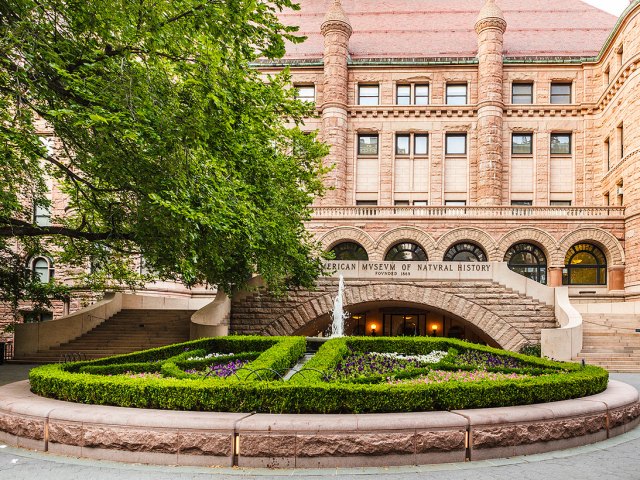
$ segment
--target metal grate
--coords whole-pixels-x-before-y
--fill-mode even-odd
[[[13,342],[0,342],[0,364],[8,360],[12,360],[14,355],[14,346]]]

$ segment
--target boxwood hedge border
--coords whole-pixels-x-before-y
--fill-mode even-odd
[[[303,372],[284,382],[278,379],[297,362],[305,351],[306,343],[304,337],[241,337],[229,336],[195,341],[92,361],[46,365],[32,369],[29,376],[32,392],[42,396],[80,403],[143,408],[206,411],[280,413],[371,413],[427,411],[497,407],[543,403],[593,395],[605,391],[608,381],[608,371],[594,366],[557,362],[472,344],[454,339],[420,337],[416,338],[350,337],[331,340],[322,345],[318,352],[303,368]],[[524,365],[519,369],[502,369],[508,371],[530,372],[543,375],[527,379],[431,384],[398,384],[325,381],[326,377],[349,351],[403,352],[409,354],[425,354],[435,350],[451,350],[461,352],[472,350],[517,358]],[[224,379],[199,377],[184,373],[183,368],[191,362],[188,358],[209,351],[239,354],[237,358],[254,359],[235,375]],[[156,378],[133,378],[103,375],[122,373],[124,368],[137,372],[161,372],[172,377]],[[454,365],[437,365],[449,369],[460,368]]]

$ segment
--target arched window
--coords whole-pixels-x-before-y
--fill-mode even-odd
[[[471,262],[487,262],[487,256],[483,249],[477,245],[469,242],[463,242],[452,245],[444,256],[444,261]]]
[[[606,258],[602,250],[594,245],[587,243],[581,243],[573,246],[569,249],[565,257],[565,267],[563,271],[563,285],[607,285],[607,265]]]
[[[41,283],[49,283],[49,282],[53,276],[53,266],[49,259],[42,257],[35,257],[31,262],[31,269],[34,275],[38,278]]]
[[[395,245],[388,251],[385,257],[385,261],[427,261],[427,255],[421,246],[414,243],[407,242],[403,242]]]
[[[526,277],[543,284],[547,284],[547,261],[543,251],[538,247],[529,243],[519,243],[510,247],[505,254],[504,261],[508,263],[509,268],[515,272]]]
[[[331,250],[334,254],[336,260],[359,260],[368,261],[368,255],[366,251],[360,244],[353,242],[343,242],[334,246]]]

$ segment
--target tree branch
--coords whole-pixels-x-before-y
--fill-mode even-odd
[[[62,226],[39,226],[17,219],[0,217],[0,237],[28,237],[51,236],[63,236],[91,241],[112,240],[133,240],[133,235],[129,233],[113,231],[99,232],[89,232]]]

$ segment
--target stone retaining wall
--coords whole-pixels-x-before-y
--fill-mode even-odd
[[[580,399],[525,406],[443,412],[325,415],[285,415],[165,411],[77,404],[43,398],[30,393],[27,380],[0,387],[0,442],[29,449],[80,457],[142,463],[201,466],[226,466],[285,468],[316,468],[429,464],[504,457],[538,453],[592,443],[621,434],[636,427],[640,419],[640,406],[637,389],[620,382],[611,381],[607,390],[600,394]]]

